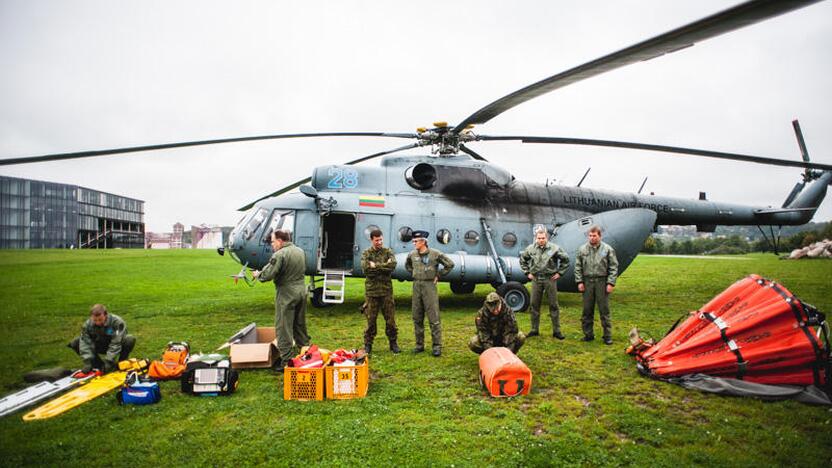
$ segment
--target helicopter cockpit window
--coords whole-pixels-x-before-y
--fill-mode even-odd
[[[276,230],[283,230],[293,232],[294,224],[294,211],[282,211],[275,210],[268,227],[265,231],[262,238],[262,243],[270,243],[272,232]]]
[[[264,221],[268,213],[267,209],[259,208],[249,220],[243,230],[243,237],[247,240],[251,239],[251,238]]]
[[[476,245],[479,242],[480,236],[478,232],[471,230],[465,233],[464,239],[465,243],[472,246]]]
[[[364,234],[367,239],[371,239],[370,235],[372,231],[380,229],[379,226],[377,226],[372,224],[367,226],[364,230]]]
[[[436,234],[437,241],[442,244],[447,244],[450,242],[451,238],[451,234],[449,230],[445,229],[440,229]]]
[[[513,248],[517,243],[517,238],[515,234],[510,232],[508,232],[503,236],[502,241],[503,245],[508,248]]]
[[[400,241],[405,242],[409,242],[412,240],[413,232],[412,228],[406,226],[399,229],[399,237]]]

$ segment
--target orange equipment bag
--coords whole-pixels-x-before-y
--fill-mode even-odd
[[[526,395],[530,391],[532,380],[532,372],[510,349],[503,347],[493,347],[484,351],[479,357],[480,375],[480,381],[493,397],[513,397],[519,395]]]
[[[167,345],[162,357],[162,361],[155,361],[151,362],[148,370],[149,377],[155,380],[177,379],[184,373],[189,355],[189,346],[187,342],[169,342]]]

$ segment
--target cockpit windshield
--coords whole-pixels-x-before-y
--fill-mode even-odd
[[[248,221],[245,226],[242,232],[243,239],[249,240],[254,234],[261,225],[265,219],[268,213],[266,209],[260,207]]]
[[[284,230],[292,233],[294,229],[294,211],[285,211],[275,210],[267,229],[264,232],[262,238],[262,243],[270,244],[271,238],[271,233],[275,230]]]

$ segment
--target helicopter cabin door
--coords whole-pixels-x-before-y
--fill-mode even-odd
[[[318,271],[329,270],[339,270],[351,274],[354,268],[355,234],[356,220],[354,214],[333,212],[321,217],[321,230],[318,260]]]

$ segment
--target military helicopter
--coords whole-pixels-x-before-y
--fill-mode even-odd
[[[292,230],[295,243],[305,251],[313,305],[320,306],[343,301],[345,276],[364,276],[358,260],[362,251],[370,246],[369,231],[379,227],[400,261],[392,277],[403,281],[411,278],[403,267],[414,229],[431,232],[431,244],[449,254],[457,266],[444,279],[455,294],[471,293],[477,284],[492,284],[515,311],[527,309],[529,297],[517,254],[532,241],[534,226],[545,225],[556,241],[573,257],[591,225],[599,225],[604,230],[604,240],[617,250],[622,273],[637,255],[647,237],[661,224],[696,225],[699,231],[713,232],[717,225],[768,226],[771,244],[778,245],[774,227],[808,223],[822,202],[832,178],[832,165],[811,162],[797,120],[793,124],[803,160],[796,161],[688,148],[619,141],[539,136],[492,136],[475,133],[472,126],[484,124],[509,109],[548,92],[620,67],[684,49],[699,42],[814,3],[765,0],[752,0],[552,76],[495,100],[454,126],[438,121],[430,128],[420,128],[414,133],[356,132],[284,134],[185,142],[1,160],[0,165],[76,158],[201,145],[273,139],[324,137],[374,137],[412,140],[408,144],[335,165],[314,168],[312,176],[286,186],[239,209],[246,212],[219,253],[227,253],[244,267],[234,279],[246,279],[246,269],[262,269],[272,252],[269,239],[274,229]],[[702,192],[698,200],[591,189],[575,186],[540,184],[520,181],[473,150],[470,144],[488,141],[518,141],[524,143],[582,145],[635,149],[804,168],[804,174],[779,208],[712,202]],[[557,283],[561,291],[577,291],[572,268]],[[393,153],[430,147],[430,154],[404,156]],[[381,157],[379,167],[360,166],[356,164]]]

